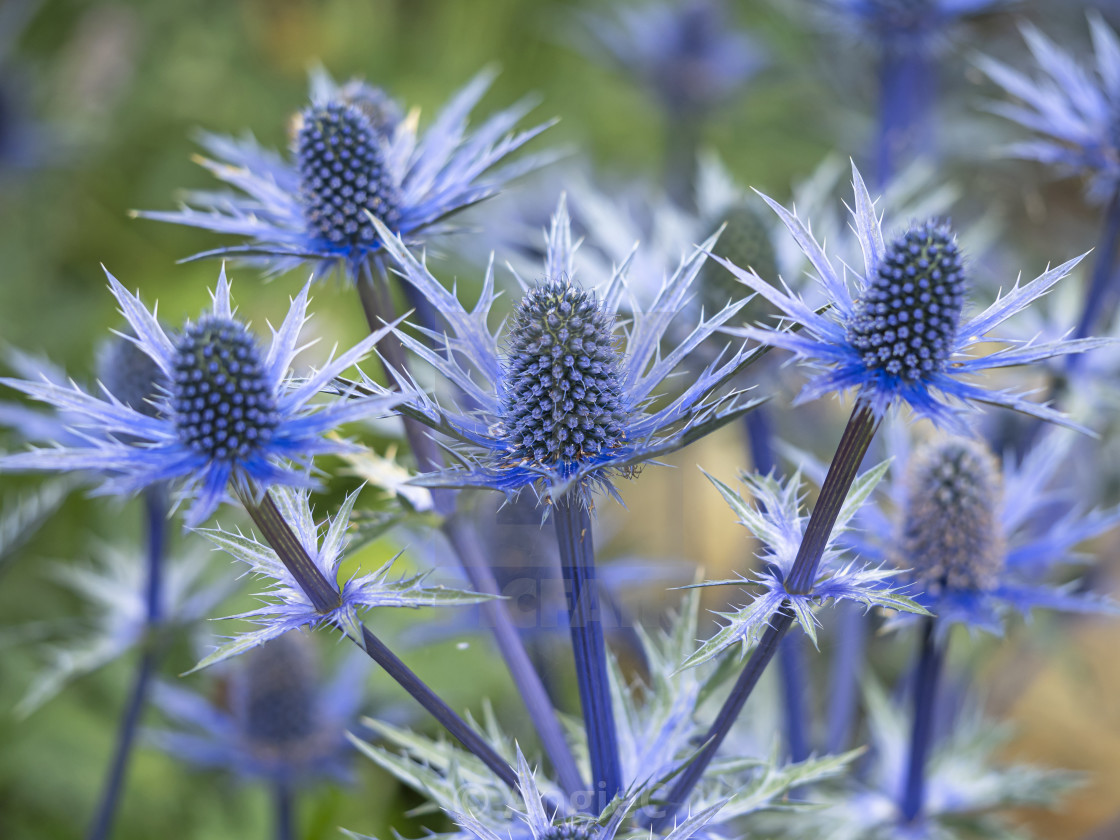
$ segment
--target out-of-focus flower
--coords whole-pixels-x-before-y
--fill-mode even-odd
[[[346,421],[386,411],[401,397],[390,394],[369,398],[338,399],[321,406],[310,402],[328,382],[366,355],[390,328],[378,331],[297,384],[288,373],[305,320],[310,281],[295,298],[281,327],[272,331],[272,343],[264,353],[246,324],[235,318],[224,268],[214,293],[212,309],[170,337],[150,312],[110,274],[108,282],[136,338],[131,339],[167,379],[165,391],[156,399],[132,408],[106,389],[99,398],[75,385],[7,378],[0,381],[60,410],[82,440],[58,441],[56,447],[0,457],[0,470],[94,471],[104,473],[102,492],[128,494],[161,481],[182,481],[184,497],[192,501],[186,524],[197,526],[227,498],[230,482],[239,491],[255,493],[275,484],[307,486],[312,483],[305,469],[294,469],[285,462],[309,463],[314,455],[346,450],[347,444],[324,435]]]
[[[262,148],[251,136],[241,140],[206,133],[200,142],[213,159],[200,158],[202,165],[237,192],[195,192],[188,195],[185,208],[172,212],[140,212],[141,217],[198,227],[247,239],[249,243],[219,248],[195,256],[235,256],[264,267],[268,274],[280,274],[311,260],[322,277],[338,266],[354,282],[380,252],[384,243],[371,222],[372,217],[411,243],[446,229],[442,222],[453,214],[496,193],[505,182],[543,162],[533,157],[496,169],[502,160],[542,131],[548,123],[514,134],[512,129],[528,109],[523,103],[495,114],[470,133],[467,128],[468,114],[490,85],[493,75],[484,71],[467,84],[440,113],[422,136],[418,131],[418,112],[402,117],[399,107],[381,90],[356,81],[337,87],[324,72],[313,78],[311,102],[299,115],[290,158]]]
[[[229,671],[222,705],[178,685],[159,683],[154,694],[155,705],[170,720],[171,728],[149,730],[148,739],[165,752],[205,769],[223,769],[244,777],[262,779],[288,786],[321,778],[348,779],[348,753],[352,752],[345,731],[354,726],[362,699],[362,680],[366,671],[345,658],[330,681],[322,681],[317,671],[312,641],[294,631],[274,639],[254,650]]]

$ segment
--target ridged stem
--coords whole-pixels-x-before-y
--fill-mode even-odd
[[[809,727],[808,694],[805,682],[804,654],[800,636],[787,636],[780,644],[778,659],[786,740],[791,760],[797,762],[805,760],[809,755],[808,733]],[[766,476],[775,472],[777,467],[774,452],[774,440],[772,419],[767,405],[761,405],[744,416],[744,422],[751,461],[755,472]]]
[[[290,784],[284,781],[275,781],[273,789],[276,833],[275,834],[276,840],[295,840],[295,796]]]
[[[785,583],[787,592],[809,594],[830,535],[879,422],[867,406],[858,402],[849,420],[823,483],[789,576]],[[654,823],[655,831],[667,827],[685,802],[711,762],[766,668],[777,652],[779,644],[793,622],[792,613],[783,606],[770,622],[706,735],[704,747],[682,771],[667,796],[664,814]]]
[[[353,640],[452,735],[467,749],[473,753],[505,783],[513,789],[517,789],[517,775],[503,758],[363,624],[359,624],[362,638]],[[300,587],[318,611],[325,614],[338,607],[342,601],[336,584],[328,580],[310,558],[267,492],[258,503],[246,492],[238,494],[246,510]]]
[[[561,787],[570,795],[584,789],[584,784],[547,691],[528,654],[504,602],[500,600],[483,601],[481,608],[493,632],[496,644],[554,769]],[[472,526],[456,514],[456,495],[453,491],[436,487],[432,492],[434,506],[443,518],[442,528],[473,589],[484,594],[500,595],[499,587]],[[358,281],[358,288],[367,323],[371,331],[381,327],[383,319],[393,318],[393,312],[384,277],[375,277],[367,265],[366,272]],[[420,471],[430,471],[441,468],[443,463],[438,446],[426,427],[409,417],[402,417],[407,438]],[[378,346],[379,351],[392,368],[400,372],[408,370],[400,341],[390,334]]]
[[[603,798],[592,811],[597,814],[623,787],[607,664],[607,655],[602,625],[595,566],[591,518],[586,506],[575,493],[569,492],[557,499],[552,513],[559,547],[561,569],[568,605],[569,624],[581,705],[587,736],[596,795]]]
[[[938,639],[936,618],[930,617],[923,620],[920,654],[914,680],[913,696],[914,712],[906,774],[901,797],[902,824],[910,824],[920,819],[925,801],[926,781],[926,768],[932,740],[938,687],[945,657],[945,643]]]
[[[163,569],[168,505],[165,488],[158,484],[149,488],[143,496],[147,534],[145,601],[146,609],[143,650],[135,672],[129,699],[122,713],[113,757],[107,773],[97,811],[86,836],[90,840],[105,840],[110,836],[135,741],[138,726],[149,692],[152,676],[159,658],[158,643],[155,631],[161,618]]]

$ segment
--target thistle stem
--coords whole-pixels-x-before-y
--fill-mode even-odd
[[[933,152],[931,111],[935,102],[935,69],[929,56],[920,49],[903,50],[891,45],[883,45],[879,63],[879,115],[875,154],[877,180],[880,187],[885,187],[901,167],[920,154],[927,154]]]
[[[595,811],[599,812],[623,788],[607,665],[607,656],[598,597],[591,520],[587,508],[575,494],[568,492],[556,501],[553,514],[560,555],[561,569],[568,601],[569,624],[581,705],[586,729],[596,793],[604,798]]]
[[[878,420],[866,405],[858,402],[845,429],[822,486],[790,573],[785,582],[788,593],[810,594],[820,561],[847,494],[878,425]],[[792,614],[784,605],[772,619],[708,731],[703,748],[681,773],[667,795],[665,812],[653,825],[659,831],[670,823],[709,765],[769,663],[774,657],[781,641],[793,622]]]
[[[495,599],[481,603],[481,608],[494,635],[495,641],[544,748],[552,763],[561,787],[569,794],[583,790],[585,786],[546,689],[530,658],[504,601]],[[456,514],[456,495],[454,491],[438,488],[432,491],[434,507],[443,518],[442,529],[457,557],[472,587],[478,592],[496,596],[502,594],[472,526]],[[376,279],[367,263],[364,275],[358,281],[358,288],[367,323],[371,331],[381,327],[382,319],[394,316],[384,276]],[[426,427],[409,417],[402,417],[407,438],[420,471],[430,471],[441,468],[443,463],[437,444]],[[388,335],[377,348],[392,369],[402,373],[408,370],[401,344],[395,336]]]
[[[1095,262],[1077,326],[1071,339],[1085,338],[1097,324],[1107,323],[1108,314],[1105,307],[1115,296],[1116,257],[1120,240],[1120,189],[1113,193],[1106,210]],[[1070,355],[1068,364],[1076,364],[1075,360],[1080,355]]]
[[[830,672],[826,748],[827,752],[838,753],[847,749],[856,712],[859,677],[863,662],[867,631],[868,617],[860,606],[852,603],[843,603],[837,606],[837,644]]]
[[[284,781],[276,781],[274,785],[274,803],[276,822],[276,840],[294,840],[295,834],[294,792],[289,784]]]
[[[932,739],[938,685],[944,662],[946,647],[937,637],[937,618],[930,617],[923,620],[920,654],[914,680],[913,698],[914,712],[907,768],[901,801],[902,824],[910,824],[920,818],[925,801],[925,771]]]
[[[517,775],[503,758],[364,625],[359,623],[361,638],[353,640],[452,735],[467,749],[473,753],[505,783],[513,789],[517,789]],[[240,499],[250,516],[298,584],[319,612],[326,614],[337,608],[342,601],[336,584],[328,580],[310,558],[267,492],[260,503],[255,502],[248,493],[240,492]],[[336,625],[345,634],[349,635],[344,627]]]
[[[783,701],[783,710],[787,744],[791,761],[802,762],[809,754],[808,738],[809,718],[805,680],[804,659],[800,637],[790,636],[782,640],[779,650],[779,659],[778,663]],[[774,441],[772,421],[768,406],[762,404],[744,416],[748,447],[754,471],[767,476],[775,471],[777,467],[774,456]]]
[[[110,836],[128,768],[140,718],[149,692],[151,681],[159,656],[153,631],[160,621],[162,597],[162,571],[165,543],[168,506],[165,488],[157,484],[149,488],[144,495],[144,501],[148,542],[147,551],[147,577],[145,589],[146,618],[144,647],[134,675],[130,697],[121,717],[114,754],[106,778],[96,814],[87,835],[88,840],[104,840]]]

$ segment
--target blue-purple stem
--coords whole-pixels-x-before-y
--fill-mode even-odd
[[[558,499],[552,512],[559,547],[561,568],[568,604],[569,624],[581,705],[586,730],[596,797],[602,797],[593,812],[598,814],[623,786],[607,664],[607,655],[602,625],[595,566],[591,519],[588,510],[575,493],[566,493]]]
[[[838,516],[879,423],[868,407],[858,402],[845,429],[822,486],[789,576],[785,582],[787,591],[800,594],[811,593],[819,564]],[[766,668],[777,653],[781,641],[793,622],[793,614],[783,606],[772,619],[708,731],[703,748],[681,773],[667,795],[664,814],[653,825],[658,831],[670,825],[711,762]]]
[[[826,741],[826,750],[831,753],[842,752],[848,748],[855,719],[860,675],[863,663],[869,617],[861,606],[853,603],[841,603],[837,608],[836,646],[830,672]]]
[[[135,741],[140,718],[148,696],[152,677],[160,655],[157,647],[156,630],[161,618],[163,565],[168,507],[165,487],[158,484],[148,489],[143,496],[148,541],[147,550],[147,576],[145,590],[145,631],[141,655],[134,676],[130,697],[121,717],[114,754],[105,780],[103,792],[93,821],[87,835],[88,840],[105,840],[110,836]]]
[[[899,169],[919,155],[928,154],[934,152],[932,111],[936,98],[936,76],[933,61],[929,54],[921,49],[905,50],[885,44],[879,61],[879,117],[875,153],[877,183],[881,188],[887,185]]]
[[[938,686],[945,658],[945,642],[938,638],[936,618],[930,617],[923,620],[921,647],[915,676],[913,693],[914,711],[906,775],[900,803],[903,824],[912,824],[921,818],[925,800],[926,786],[926,771],[934,727]]]
[[[500,779],[512,789],[517,790],[517,776],[507,762],[476,732],[364,625],[360,625],[362,638],[353,640],[452,735],[467,749],[474,754]],[[329,581],[311,559],[267,492],[258,503],[248,493],[240,493],[240,500],[255,524],[319,613],[327,614],[341,604],[341,595],[335,582]]]
[[[1120,189],[1113,193],[1105,212],[1103,226],[1097,248],[1097,254],[1081,314],[1075,331],[1071,338],[1076,339],[1087,337],[1096,325],[1107,322],[1110,306],[1116,295],[1116,260],[1118,247],[1120,243]],[[1069,355],[1067,364],[1074,365],[1081,354]]]
[[[494,599],[482,603],[481,608],[491,628],[499,651],[505,662],[562,788],[570,794],[583,790],[584,784],[547,691],[531,660],[504,601]],[[442,529],[474,590],[495,596],[502,594],[473,527],[456,514],[456,493],[446,489],[436,489],[432,491],[434,507],[443,518]],[[392,319],[393,313],[385,276],[376,279],[367,265],[367,272],[358,282],[358,289],[369,329],[379,328],[383,319]],[[426,427],[409,417],[402,417],[407,438],[420,471],[441,469],[443,463],[439,449]],[[401,344],[390,334],[378,346],[379,353],[393,369],[403,372],[408,369]]]
[[[295,796],[292,787],[286,781],[275,781],[274,786],[274,794],[275,822],[276,830],[275,834],[276,840],[294,840],[296,835],[295,828]]]
[[[804,659],[801,639],[797,636],[788,636],[781,643],[778,654],[779,660],[778,664],[783,702],[784,723],[788,750],[791,761],[800,762],[809,756],[808,732],[809,726],[808,693],[806,689]],[[744,416],[748,447],[755,472],[765,475],[773,474],[777,468],[774,452],[774,440],[772,419],[767,405],[760,405]]]

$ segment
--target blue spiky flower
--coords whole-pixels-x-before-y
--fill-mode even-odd
[[[180,211],[138,213],[141,217],[198,227],[247,239],[247,243],[205,252],[194,256],[231,255],[262,266],[271,274],[283,273],[309,260],[317,264],[316,273],[324,276],[338,266],[354,281],[382,249],[382,241],[371,222],[372,217],[410,242],[418,242],[420,233],[439,234],[447,217],[496,193],[505,181],[541,163],[537,158],[494,169],[505,158],[548,126],[544,124],[513,134],[512,129],[527,109],[523,103],[495,114],[472,132],[467,131],[467,115],[491,84],[492,74],[484,72],[467,84],[443,110],[422,137],[417,132],[417,115],[402,118],[399,106],[377,88],[354,81],[338,87],[324,72],[313,77],[311,102],[296,118],[292,153],[286,158],[260,147],[254,140],[205,135],[200,142],[213,159],[201,158],[200,163],[236,192],[194,192]]]
[[[396,400],[391,394],[317,404],[311,401],[330,380],[368,354],[388,329],[378,331],[297,384],[288,371],[296,352],[299,332],[305,323],[310,281],[295,299],[267,350],[235,314],[230,302],[230,289],[223,267],[213,297],[213,307],[170,337],[138,298],[107,273],[111,289],[135,337],[130,339],[167,379],[161,394],[138,409],[106,391],[98,397],[73,384],[7,378],[3,383],[59,410],[79,434],[52,447],[0,458],[0,470],[60,471],[83,470],[104,473],[103,492],[130,494],[159,481],[180,481],[191,506],[186,519],[188,526],[196,526],[228,498],[228,487],[255,494],[272,485],[309,486],[306,466],[314,455],[345,450],[347,444],[324,438],[325,433],[352,419],[388,411]]]
[[[1022,24],[1023,37],[1038,66],[1033,78],[991,58],[982,58],[979,67],[1011,97],[1019,101],[990,103],[989,109],[1039,135],[1037,140],[1012,144],[1008,150],[1010,154],[1056,166],[1069,173],[1088,175],[1090,196],[1098,200],[1106,200],[1115,194],[1120,180],[1120,42],[1111,28],[1098,15],[1090,15],[1090,26],[1095,56],[1095,68],[1087,69],[1031,24]]]
[[[892,405],[904,402],[916,413],[949,430],[964,434],[961,407],[976,403],[1000,405],[1050,421],[1070,424],[1062,414],[1013,393],[983,387],[967,379],[989,369],[1031,364],[1058,355],[1083,352],[1103,344],[1103,340],[1018,341],[989,336],[993,329],[1047,292],[1080,262],[1081,256],[1050,269],[1026,285],[1016,284],[977,316],[966,318],[965,305],[970,283],[960,250],[949,227],[936,220],[913,225],[888,243],[861,175],[853,164],[853,225],[863,256],[864,272],[855,273],[855,289],[849,288],[845,273],[841,275],[802,219],[763,195],[805,252],[830,305],[827,312],[816,311],[797,293],[780,290],[753,273],[718,257],[742,282],[766,298],[786,317],[804,329],[798,331],[757,326],[725,330],[792,352],[820,372],[807,383],[798,400],[804,401],[851,388],[857,389],[857,400],[881,418]],[[970,355],[978,344],[997,340],[1005,346],[985,356]]]
[[[204,769],[223,769],[244,777],[290,784],[305,783],[321,778],[347,779],[350,748],[346,736],[347,729],[354,726],[362,699],[363,669],[347,658],[327,681],[319,676],[310,638],[293,631],[257,648],[228,673],[221,703],[178,685],[164,683],[157,685],[153,700],[171,725],[148,732],[149,740],[169,754]]]
[[[436,349],[400,330],[396,331],[406,346],[441,372],[460,392],[463,408],[449,407],[426,395],[412,395],[401,410],[458,442],[461,464],[425,480],[455,486],[485,486],[512,494],[533,485],[542,497],[558,497],[572,488],[587,502],[593,489],[612,492],[612,477],[631,476],[638,465],[681,447],[754,407],[725,386],[748,361],[745,351],[726,355],[705,368],[675,400],[653,404],[664,379],[701,343],[737,312],[741,301],[696,324],[678,345],[664,352],[660,342],[683,305],[704,258],[699,250],[684,260],[647,309],[634,304],[629,310],[632,320],[623,342],[616,319],[623,296],[624,266],[616,270],[606,289],[582,289],[574,279],[574,251],[568,214],[562,198],[549,233],[543,283],[529,287],[516,310],[504,343],[486,325],[495,296],[492,263],[487,273],[479,302],[469,312],[405,247],[399,238],[386,236],[386,249],[399,265],[402,276],[434,304],[451,326],[445,334],[432,334]],[[375,382],[366,385],[380,393]]]
[[[914,599],[937,615],[940,633],[955,623],[1001,634],[1006,613],[1028,614],[1035,608],[1082,612],[1109,611],[1115,607],[1104,598],[1047,582],[1060,566],[1084,562],[1075,547],[1113,528],[1120,519],[1120,510],[1092,510],[1081,502],[1072,487],[1062,487],[1058,480],[1064,465],[1068,467],[1072,434],[1061,429],[1045,435],[1019,462],[1007,455],[1002,466],[983,442],[959,437],[937,437],[911,450],[905,435],[895,428],[888,438],[894,470],[886,493],[860,511],[862,534],[852,545],[864,558],[906,570],[905,578],[912,582]]]

